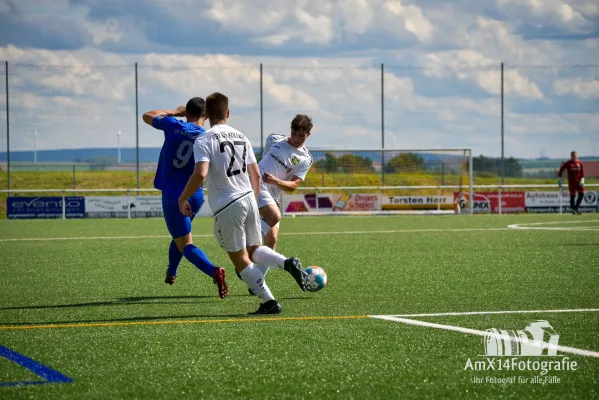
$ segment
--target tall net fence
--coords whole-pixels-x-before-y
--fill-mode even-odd
[[[333,150],[312,152],[313,163],[304,185],[297,194],[285,194],[281,205],[284,213],[317,213],[396,212],[415,209],[424,212],[454,212],[456,203],[461,200],[466,205],[470,197],[472,177],[470,168],[471,156],[471,149],[448,149],[398,150]]]
[[[11,189],[25,188],[40,175],[25,174],[28,172],[61,172],[111,171],[128,170],[121,166],[130,162],[132,158],[124,148],[135,148],[135,104],[134,69],[130,66],[99,66],[77,65],[45,66],[9,64],[10,138],[10,155]],[[42,179],[68,188],[72,182],[57,174],[54,180],[51,174]],[[135,185],[135,167],[124,179]],[[99,181],[96,186],[102,185]]]
[[[514,66],[506,65],[504,73],[505,103],[505,146],[506,162],[504,168],[506,178],[518,177],[543,182],[555,182],[557,172],[562,162],[570,159],[570,151],[577,151],[580,158],[589,165],[590,178],[599,178],[599,66],[593,65],[567,66]]]
[[[196,63],[197,65],[184,66],[176,65],[138,65],[139,113],[155,109],[174,109],[180,105],[185,105],[190,98],[198,96],[205,99],[208,94],[219,91],[229,96],[230,117],[229,124],[245,133],[255,147],[260,148],[260,104],[259,100],[260,82],[260,73],[258,65],[253,66],[241,65],[236,67],[226,66],[208,66]],[[140,120],[139,132],[140,162],[143,183],[151,185],[152,173],[155,169],[160,149],[163,143],[164,137],[162,132],[151,127]],[[210,128],[207,121],[203,128]]]
[[[59,65],[8,64],[10,115],[11,189],[32,188],[49,185],[53,188],[102,188],[110,186],[150,188],[163,138],[162,133],[146,125],[140,117],[145,110],[174,108],[191,98],[219,91],[229,95],[231,114],[230,123],[248,136],[259,155],[263,140],[271,133],[288,133],[290,123],[296,113],[305,113],[313,117],[314,129],[307,143],[308,148],[326,154],[327,149],[433,148],[472,148],[474,176],[479,184],[499,184],[505,174],[505,183],[555,182],[555,171],[573,149],[588,161],[599,160],[599,66],[559,67],[505,66],[503,73],[500,65],[470,65],[439,57],[430,58],[424,66],[384,65],[362,65],[351,60],[339,60],[336,64],[284,65],[236,64],[218,57],[181,56],[176,59],[149,55],[139,64],[92,65],[65,60]],[[4,63],[0,64],[0,169],[7,170],[6,87]],[[376,171],[378,161],[373,155],[373,184],[393,184],[393,174]],[[501,162],[502,88],[504,93],[504,163]],[[333,179],[319,173],[320,180],[348,184],[352,179],[340,175]],[[7,189],[7,176],[3,173],[0,182]],[[38,172],[53,174],[40,178]]]
[[[384,66],[385,147],[404,148],[448,148],[469,147],[489,156],[498,156],[500,133],[500,75],[494,76],[497,66],[452,65],[438,59],[430,59],[430,65],[422,66]]]
[[[7,127],[6,120],[7,116],[6,111],[6,73],[5,64],[3,61],[0,65],[0,189],[8,189],[8,181],[7,149]]]
[[[324,151],[320,150],[311,152],[313,159],[313,164],[305,183],[309,186],[321,186],[325,187],[338,186],[454,186],[468,185],[469,181],[468,170],[470,150],[466,149],[431,150],[398,150],[387,149],[383,150],[332,150]]]
[[[381,148],[381,70],[375,67],[329,66],[275,66],[265,65],[263,74],[264,122],[264,137],[272,133],[288,134],[291,121],[297,113],[307,114],[312,118],[315,126],[313,135],[309,141],[309,146],[321,148]]]

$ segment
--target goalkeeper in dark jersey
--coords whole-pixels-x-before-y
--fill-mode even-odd
[[[563,163],[559,170],[558,175],[559,178],[558,183],[561,189],[562,183],[561,177],[565,169],[567,170],[568,180],[568,187],[570,195],[570,203],[572,210],[572,214],[581,214],[579,208],[584,196],[584,169],[582,161],[578,160],[578,155],[576,151],[571,151],[571,159]],[[578,197],[575,202],[576,193],[578,193]]]

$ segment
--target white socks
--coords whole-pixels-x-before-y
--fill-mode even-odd
[[[270,300],[275,300],[270,290],[264,281],[264,278],[262,274],[259,269],[255,268],[254,264],[250,264],[240,272],[241,278],[248,287],[253,291],[255,295],[261,299],[263,303]]]
[[[261,224],[261,230],[262,238],[264,238],[271,229],[271,227],[262,219],[260,220]],[[269,267],[257,262],[257,263],[256,267],[260,270],[264,277],[265,277],[269,269]]]
[[[266,246],[260,246],[254,250],[252,257],[252,261],[260,266],[264,265],[270,267],[281,268],[283,270],[286,257],[278,253]]]

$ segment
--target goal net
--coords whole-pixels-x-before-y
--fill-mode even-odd
[[[291,194],[284,194],[281,207],[284,214],[306,215],[381,214],[445,214],[468,209],[472,191],[472,150],[467,148],[456,149],[423,149],[413,150],[391,149],[365,150],[324,150],[312,151],[313,165],[304,182],[297,191]]]

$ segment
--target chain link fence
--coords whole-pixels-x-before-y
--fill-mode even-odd
[[[146,110],[175,108],[193,97],[219,91],[230,96],[231,124],[246,134],[259,154],[263,142],[270,133],[287,133],[295,113],[306,113],[314,119],[315,128],[307,146],[325,155],[326,149],[473,148],[476,183],[499,183],[502,176],[508,184],[532,180],[539,183],[553,182],[560,162],[568,158],[570,150],[578,150],[580,156],[592,163],[599,153],[599,65],[575,66],[454,65],[434,58],[425,66],[384,65],[252,65],[244,64],[221,66],[216,56],[212,63],[201,62],[190,56],[171,61],[157,58],[152,64],[96,65],[37,65],[1,62],[0,72],[0,185],[1,189],[60,188],[152,187],[153,174],[163,138],[162,133],[144,124],[140,116]],[[382,170],[388,160],[380,160]]]

